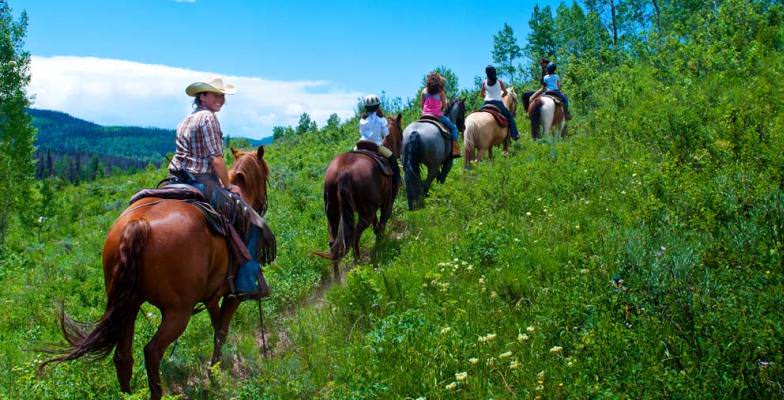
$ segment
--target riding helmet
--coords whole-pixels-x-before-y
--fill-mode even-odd
[[[374,94],[366,95],[363,102],[365,107],[369,107],[376,106],[380,104],[380,100],[378,96]]]
[[[555,63],[552,62],[548,64],[546,68],[548,74],[553,74],[556,70],[557,67]]]

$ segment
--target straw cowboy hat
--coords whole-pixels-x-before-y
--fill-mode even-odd
[[[189,85],[186,89],[186,95],[194,97],[201,92],[211,92],[221,94],[233,94],[237,92],[234,85],[226,83],[225,84],[221,78],[216,78],[206,83],[204,82],[196,82]]]

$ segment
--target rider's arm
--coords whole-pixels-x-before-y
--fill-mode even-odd
[[[200,126],[204,144],[212,171],[218,178],[222,186],[228,188],[231,186],[229,180],[227,168],[223,155],[222,132],[215,116],[211,114],[206,114]]]
[[[485,96],[485,92],[486,92],[485,88],[485,84],[483,81],[480,93],[480,95],[483,99]]]
[[[441,105],[442,111],[445,111],[447,106],[446,97],[445,91],[443,89],[440,94]]]
[[[230,186],[227,167],[224,158],[221,156],[215,156],[210,159],[210,164],[215,174],[219,179],[223,187],[228,187]]]
[[[503,81],[499,79],[499,81],[498,79],[502,92],[502,96],[504,96],[504,98],[507,94],[507,90],[505,85]]]
[[[425,90],[424,88],[420,94],[420,101],[422,105],[424,105],[425,99],[426,88]]]

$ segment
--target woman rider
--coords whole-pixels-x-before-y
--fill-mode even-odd
[[[456,158],[460,157],[460,153],[458,143],[458,131],[457,127],[443,112],[447,104],[446,99],[447,97],[444,88],[445,79],[436,71],[429,73],[426,79],[426,86],[422,91],[420,97],[422,108],[421,115],[428,115],[436,118],[450,130],[452,141],[452,157]]]
[[[491,104],[497,107],[507,119],[512,139],[517,140],[519,136],[514,118],[504,104],[502,98],[507,95],[507,90],[504,82],[497,78],[497,73],[495,67],[488,65],[485,70],[487,79],[483,82],[480,94],[484,99],[484,104]]]
[[[228,171],[223,155],[223,135],[216,115],[225,103],[225,95],[235,93],[235,86],[224,82],[220,77],[207,82],[196,82],[186,87],[186,94],[194,98],[193,104],[195,109],[178,124],[176,134],[176,151],[168,167],[171,174],[183,181],[200,189],[213,207],[219,209],[217,205],[227,201],[235,202],[240,201],[242,206],[251,209],[239,196],[239,189],[229,182]],[[257,289],[249,286],[247,282],[237,281],[237,290],[244,292],[241,298],[264,297],[270,292],[261,278]],[[239,275],[248,268],[260,268],[257,258],[256,248],[248,248],[252,259],[240,267]],[[233,196],[230,192],[237,193]]]

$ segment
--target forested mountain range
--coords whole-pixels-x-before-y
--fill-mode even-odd
[[[57,175],[72,181],[83,179],[90,179],[119,170],[125,171],[139,169],[150,163],[157,166],[166,161],[166,154],[174,151],[175,130],[171,129],[121,126],[104,126],[80,119],[63,112],[29,108],[27,111],[38,131],[37,140],[38,177]],[[232,139],[246,141],[249,146],[272,143],[272,137],[260,140],[237,138]]]

